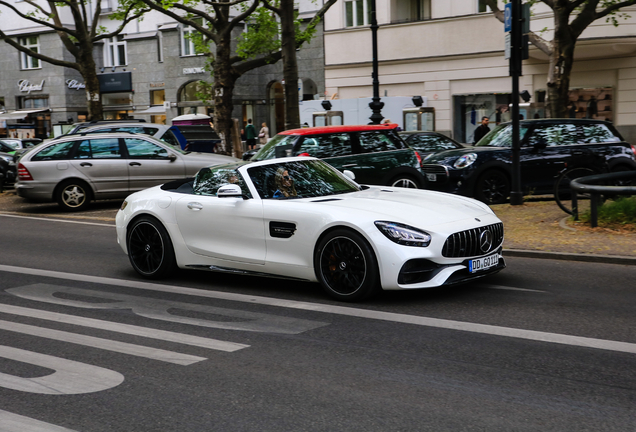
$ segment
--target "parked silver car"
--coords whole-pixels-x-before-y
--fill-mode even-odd
[[[75,128],[74,132],[66,134],[68,135],[75,134],[91,134],[102,133],[125,132],[149,135],[162,140],[173,146],[184,149],[187,141],[177,126],[164,125],[160,124],[140,122],[124,122],[120,121],[115,123],[100,122],[81,125]]]
[[[185,152],[147,135],[118,132],[113,133],[78,135],[66,135],[33,148],[20,158],[18,166],[18,181],[14,186],[19,196],[36,201],[45,202],[57,202],[64,210],[79,210],[85,208],[92,200],[118,198],[123,198],[133,192],[164,183],[173,180],[195,175],[198,170],[207,166],[230,163],[239,159],[228,156],[206,153],[195,153]]]

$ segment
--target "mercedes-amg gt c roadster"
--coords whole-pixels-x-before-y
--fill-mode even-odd
[[[160,278],[168,276],[178,268],[195,269],[287,278],[318,282],[331,297],[344,301],[361,300],[381,290],[402,290],[435,287],[466,282],[498,272],[506,266],[501,252],[504,236],[502,223],[488,206],[470,198],[425,190],[378,186],[361,186],[354,182],[350,172],[341,173],[323,161],[309,157],[292,157],[251,163],[243,162],[201,169],[195,177],[171,182],[132,194],[125,201],[116,217],[118,243],[127,254],[134,269],[145,278]]]

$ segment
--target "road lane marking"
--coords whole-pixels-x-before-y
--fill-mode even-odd
[[[68,223],[80,224],[98,226],[115,228],[116,226],[113,224],[109,224],[93,222],[86,222],[74,220],[57,219],[40,217],[25,216],[0,212],[0,216],[7,217],[22,219],[26,219],[44,221],[50,221]]]
[[[52,395],[64,395],[94,393],[116,387],[124,381],[124,376],[118,372],[96,366],[26,350],[0,345],[0,357],[46,368],[53,369],[53,373],[45,376],[30,378],[25,378],[0,372],[0,386],[11,389],[25,392]]]
[[[4,330],[71,343],[135,356],[147,358],[180,365],[190,365],[207,359],[207,358],[132,344],[68,332],[0,320],[0,330]]]
[[[0,410],[0,432],[77,432],[74,430],[62,427],[48,423],[2,410]]]
[[[400,314],[360,309],[350,307],[320,304],[256,296],[203,290],[177,286],[156,284],[147,282],[126,280],[20,267],[14,266],[0,265],[0,271],[71,280],[138,289],[179,294],[280,307],[284,308],[311,311],[415,325],[522,339],[605,350],[636,354],[636,344],[631,343],[575,336],[473,323]]]
[[[36,309],[31,309],[17,306],[7,305],[0,305],[0,312],[16,315],[58,322],[116,332],[183,344],[228,352],[233,352],[250,346],[248,345],[223,341],[167,331],[114,322],[70,315]]]
[[[244,331],[289,334],[299,334],[320,327],[328,325],[327,323],[270,314],[258,313],[235,309],[217,307],[209,305],[154,299],[131,295],[48,284],[39,283],[37,284],[5,289],[8,293],[25,299],[79,308],[100,309],[116,309],[131,310],[134,314],[147,318],[202,327]],[[179,312],[195,313],[197,317],[179,315]]]

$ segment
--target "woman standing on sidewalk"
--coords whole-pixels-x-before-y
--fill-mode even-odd
[[[264,123],[263,121],[261,130],[259,132],[259,142],[261,145],[265,145],[268,141],[269,137],[269,130],[265,122]]]

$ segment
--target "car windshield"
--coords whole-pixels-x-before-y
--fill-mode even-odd
[[[280,157],[291,156],[293,145],[298,136],[294,135],[277,135],[273,138],[252,157],[251,161],[255,161],[272,159]]]
[[[296,161],[248,168],[248,173],[262,199],[269,199],[314,198],[359,191],[360,187],[355,183],[326,163],[318,160],[307,160],[305,161]]]
[[[0,142],[1,142],[9,146],[14,149],[16,149],[20,148],[20,143],[19,141],[11,140],[0,140]]]
[[[503,124],[498,126],[481,139],[475,146],[482,147],[482,146],[495,147],[512,147],[512,124]],[[519,130],[519,140],[522,141],[529,130],[527,126],[520,125]]]

